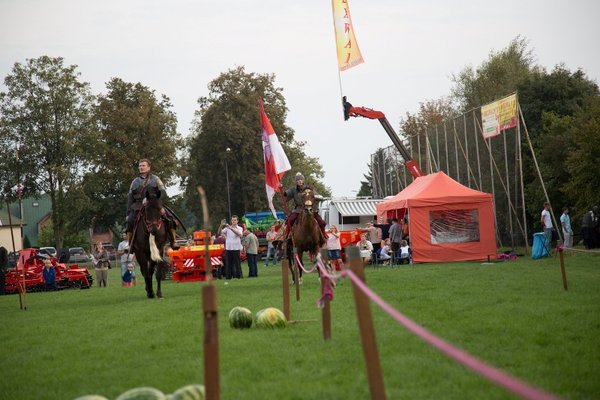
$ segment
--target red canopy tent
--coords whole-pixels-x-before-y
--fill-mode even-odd
[[[440,262],[478,260],[496,257],[496,246],[493,201],[492,195],[466,187],[449,177],[442,171],[425,176],[420,177],[395,196],[378,204],[376,208],[378,216],[386,218],[396,217],[400,219],[408,210],[409,220],[410,241],[414,262]]]

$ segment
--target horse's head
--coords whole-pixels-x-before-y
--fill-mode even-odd
[[[156,187],[150,187],[146,189],[144,194],[145,198],[145,209],[154,209],[161,210],[163,207],[163,199],[161,199],[161,191]]]
[[[312,212],[313,211],[313,207],[315,204],[315,195],[313,190],[309,188],[305,188],[301,195],[302,201],[304,208],[304,210],[308,212]]]

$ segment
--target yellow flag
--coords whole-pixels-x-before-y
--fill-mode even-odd
[[[342,71],[349,69],[364,62],[357,42],[355,36],[349,9],[348,0],[332,0],[333,15],[336,40],[337,55],[339,70]]]

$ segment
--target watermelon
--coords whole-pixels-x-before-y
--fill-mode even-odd
[[[129,390],[119,395],[115,400],[165,400],[166,398],[165,394],[161,391],[157,389],[150,387],[137,387]]]
[[[196,384],[193,384],[182,387],[172,394],[172,400],[205,400],[205,389],[203,385]]]
[[[248,309],[244,307],[238,306],[232,309],[229,314],[229,323],[231,327],[237,329],[241,329],[250,328],[252,324],[253,320],[252,312]]]
[[[263,328],[282,328],[287,326],[287,322],[283,312],[276,308],[271,307],[258,311],[256,315],[256,326]]]

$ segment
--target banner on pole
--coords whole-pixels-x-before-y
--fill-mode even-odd
[[[265,172],[265,182],[266,192],[270,210],[272,211],[274,217],[277,219],[277,214],[273,202],[274,195],[279,189],[279,185],[285,172],[291,169],[291,165],[265,112],[262,100],[259,98],[261,133],[263,148]]]
[[[333,16],[337,51],[338,65],[340,71],[347,70],[364,62],[363,58],[356,40],[349,9],[348,0],[332,0]]]
[[[516,98],[516,94],[514,94],[504,98],[488,104],[481,107],[483,135],[485,139],[499,135],[504,130],[512,127],[516,127],[518,122],[517,115]]]

